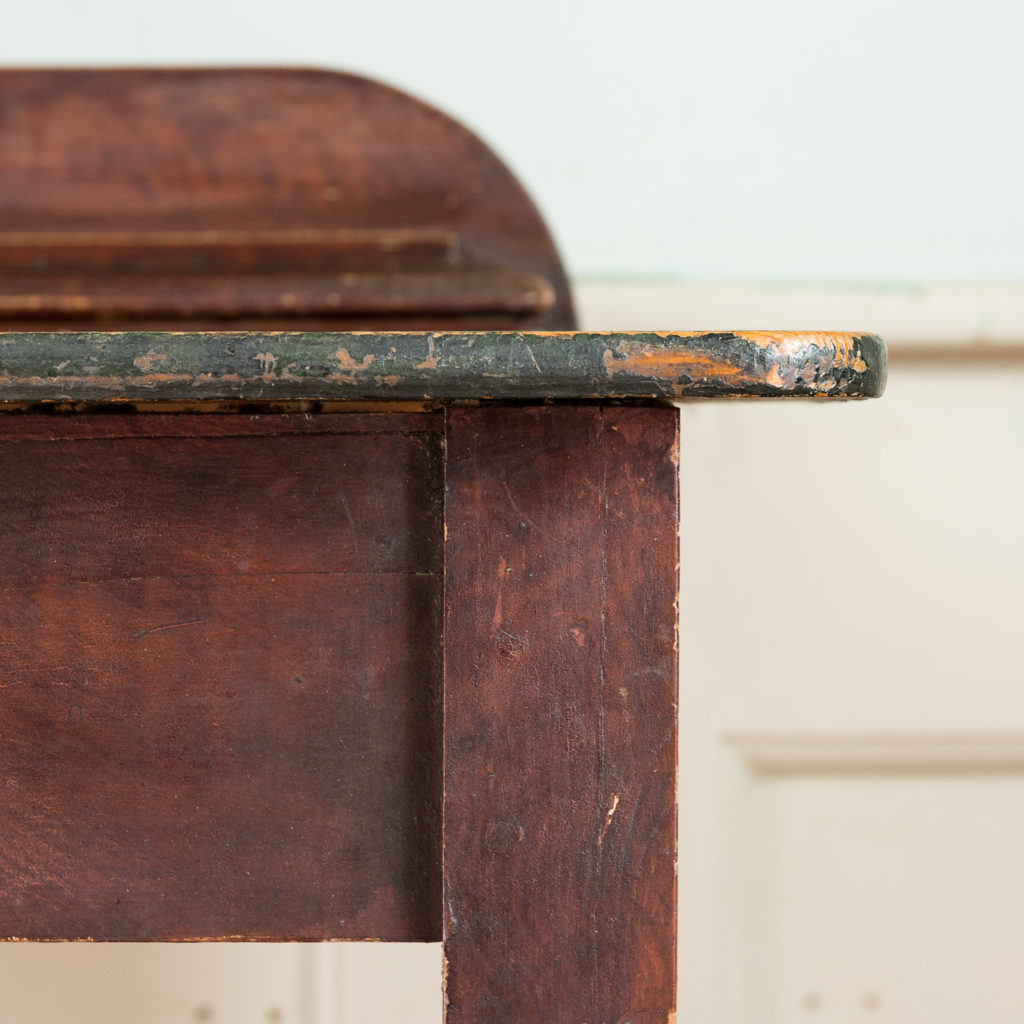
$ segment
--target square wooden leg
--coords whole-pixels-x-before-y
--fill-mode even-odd
[[[446,998],[448,1024],[551,1024],[558,1022],[664,1022],[674,1017],[675,959],[676,768],[677,416],[675,409],[577,406],[453,409],[447,422],[444,843]]]

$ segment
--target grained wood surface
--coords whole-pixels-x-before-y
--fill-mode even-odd
[[[271,329],[572,327],[573,315],[566,279],[543,221],[511,173],[478,138],[443,114],[393,89],[355,76],[309,69],[27,69],[0,71],[0,320],[20,329],[88,329],[88,325],[212,329],[228,326]]]
[[[140,577],[251,576],[285,573],[440,571],[440,553],[432,542],[439,513],[438,468],[426,473],[435,443],[429,435],[383,434],[252,435],[248,436],[53,440],[45,444],[7,443],[0,434],[5,486],[2,530],[0,534],[0,579],[6,588],[53,580],[131,579]],[[72,429],[79,421],[65,416],[61,422]]]
[[[3,474],[0,538],[0,817],[4,822],[0,871],[0,936],[21,938],[172,939],[208,937],[437,939],[440,932],[440,439],[432,431],[437,417],[12,417],[0,445]]]
[[[582,399],[609,398],[670,399],[725,396],[860,398],[880,395],[886,382],[885,344],[874,335],[818,332],[432,332],[169,334],[143,332],[108,334],[0,334],[0,403],[120,402],[141,403],[156,400],[337,400]]]
[[[447,1021],[451,1023],[528,1024],[557,1021],[663,1023],[671,1020],[674,1004],[675,890],[675,600],[677,577],[676,413],[670,409],[486,408],[450,411],[447,438],[444,866]]]

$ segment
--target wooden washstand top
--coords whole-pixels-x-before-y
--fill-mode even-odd
[[[886,375],[886,349],[880,338],[870,334],[821,332],[365,332],[343,333],[265,332],[170,333],[142,331],[113,333],[0,333],[0,407],[42,403],[123,403],[217,401],[394,401],[657,399],[750,396],[758,397],[871,398],[883,393]]]

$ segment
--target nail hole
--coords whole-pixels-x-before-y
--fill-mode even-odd
[[[265,1014],[267,1021],[271,1022],[271,1024],[280,1024],[284,1019],[284,1013],[281,1008],[275,1006],[268,1009]]]
[[[862,999],[862,1004],[865,1010],[874,1011],[879,1009],[881,1005],[881,998],[877,993],[869,991],[865,993]]]
[[[196,1007],[194,1011],[195,1018],[200,1021],[210,1021],[214,1016],[214,1012],[212,1007],[207,1004],[201,1004]]]
[[[821,997],[815,993],[807,993],[802,1000],[802,1008],[808,1012],[816,1012],[821,1008],[822,1002]]]

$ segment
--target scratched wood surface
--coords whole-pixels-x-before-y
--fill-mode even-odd
[[[572,1021],[666,1024],[674,1009],[675,889],[675,769],[677,525],[676,413],[666,408],[484,408],[450,411],[447,438],[445,748],[444,843],[446,998],[448,1024],[527,1024]]]
[[[692,397],[762,397],[865,398],[880,395],[886,382],[885,344],[873,335],[830,332],[378,332],[344,333],[46,333],[0,334],[0,406],[22,403],[112,402],[144,404],[151,401],[248,400],[417,400],[678,399]]]
[[[203,938],[436,940],[440,935],[440,781],[441,455],[436,416],[10,417],[0,442],[4,494],[0,509],[0,800],[4,855],[0,860],[0,936],[140,940]]]

